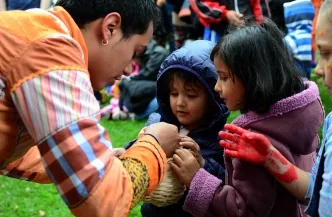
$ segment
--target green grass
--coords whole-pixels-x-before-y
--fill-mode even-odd
[[[72,216],[62,201],[53,185],[43,185],[22,181],[0,176],[0,217],[30,217],[39,216],[62,217],[68,217]],[[109,132],[114,147],[120,147],[136,137],[138,133],[146,121],[116,121],[114,122],[102,120],[101,123]],[[317,77],[313,75],[313,80],[317,82],[320,88],[320,93],[326,112],[326,114],[332,111],[332,101],[325,88],[323,88]],[[139,205],[133,209],[129,216],[132,217],[140,217],[140,205]],[[237,111],[229,116],[228,123],[240,114]]]

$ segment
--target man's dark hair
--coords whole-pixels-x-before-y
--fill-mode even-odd
[[[135,34],[144,34],[147,30],[151,21],[153,22],[154,28],[159,22],[160,16],[160,12],[158,7],[153,0],[58,0],[55,6],[62,6],[71,16],[77,24],[79,28],[84,28],[85,25],[93,21],[104,17],[108,14],[114,12],[118,12],[121,16],[121,29],[123,34],[123,38],[126,39]]]
[[[300,73],[297,69],[294,61],[287,49],[283,39],[283,34],[271,20],[267,19],[260,24],[248,24],[241,27],[231,29],[229,33],[216,45],[211,54],[211,59],[220,58],[229,69],[232,80],[234,80],[234,74],[243,84],[245,89],[244,100],[244,105],[243,112],[252,111],[260,113],[264,113],[268,111],[271,105],[282,99],[301,92],[305,87]]]

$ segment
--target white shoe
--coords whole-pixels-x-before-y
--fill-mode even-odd
[[[126,112],[119,110],[121,111],[114,112],[112,115],[112,119],[115,120],[135,120],[135,115],[134,113],[130,113]]]

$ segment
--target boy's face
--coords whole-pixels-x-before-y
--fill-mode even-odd
[[[327,11],[322,11],[319,16],[317,23],[316,32],[316,38],[317,46],[319,50],[320,54],[320,59],[318,64],[317,65],[316,70],[316,74],[319,76],[323,77],[324,81],[324,84],[328,89],[329,94],[332,95],[332,27],[331,29],[332,23],[332,17],[328,17],[332,15],[332,11],[328,11],[329,9],[325,10]]]
[[[215,86],[215,91],[219,94],[220,98],[224,101],[228,109],[232,111],[240,110],[243,106],[244,91],[245,91],[244,87],[241,81],[236,78],[236,76],[234,76],[234,81],[232,78],[229,72],[229,70],[223,62],[217,55],[214,59],[214,64],[216,68],[216,70],[218,74],[218,80]]]
[[[172,82],[170,90],[170,103],[171,109],[173,113],[176,117],[180,124],[190,131],[194,129],[202,122],[204,122],[203,118],[207,111],[208,99],[209,96],[205,88],[194,87],[190,86],[185,86],[184,81],[176,76],[172,77]]]

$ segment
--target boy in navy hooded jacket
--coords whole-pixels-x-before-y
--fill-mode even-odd
[[[195,41],[172,53],[162,64],[157,80],[157,98],[159,106],[158,111],[150,116],[146,125],[161,121],[173,124],[178,126],[180,131],[179,134],[183,136],[180,145],[186,147],[186,144],[193,143],[197,146],[203,158],[198,160],[201,166],[215,176],[224,179],[224,167],[223,151],[219,144],[218,132],[223,128],[230,113],[219,96],[213,89],[217,81],[217,74],[214,66],[210,58],[210,54],[215,43],[207,41]],[[141,211],[144,217],[150,217],[155,216],[161,217],[165,216],[180,217],[192,216],[188,213],[183,211],[182,207],[185,197],[185,196],[176,204],[160,208],[148,203],[143,204]]]

